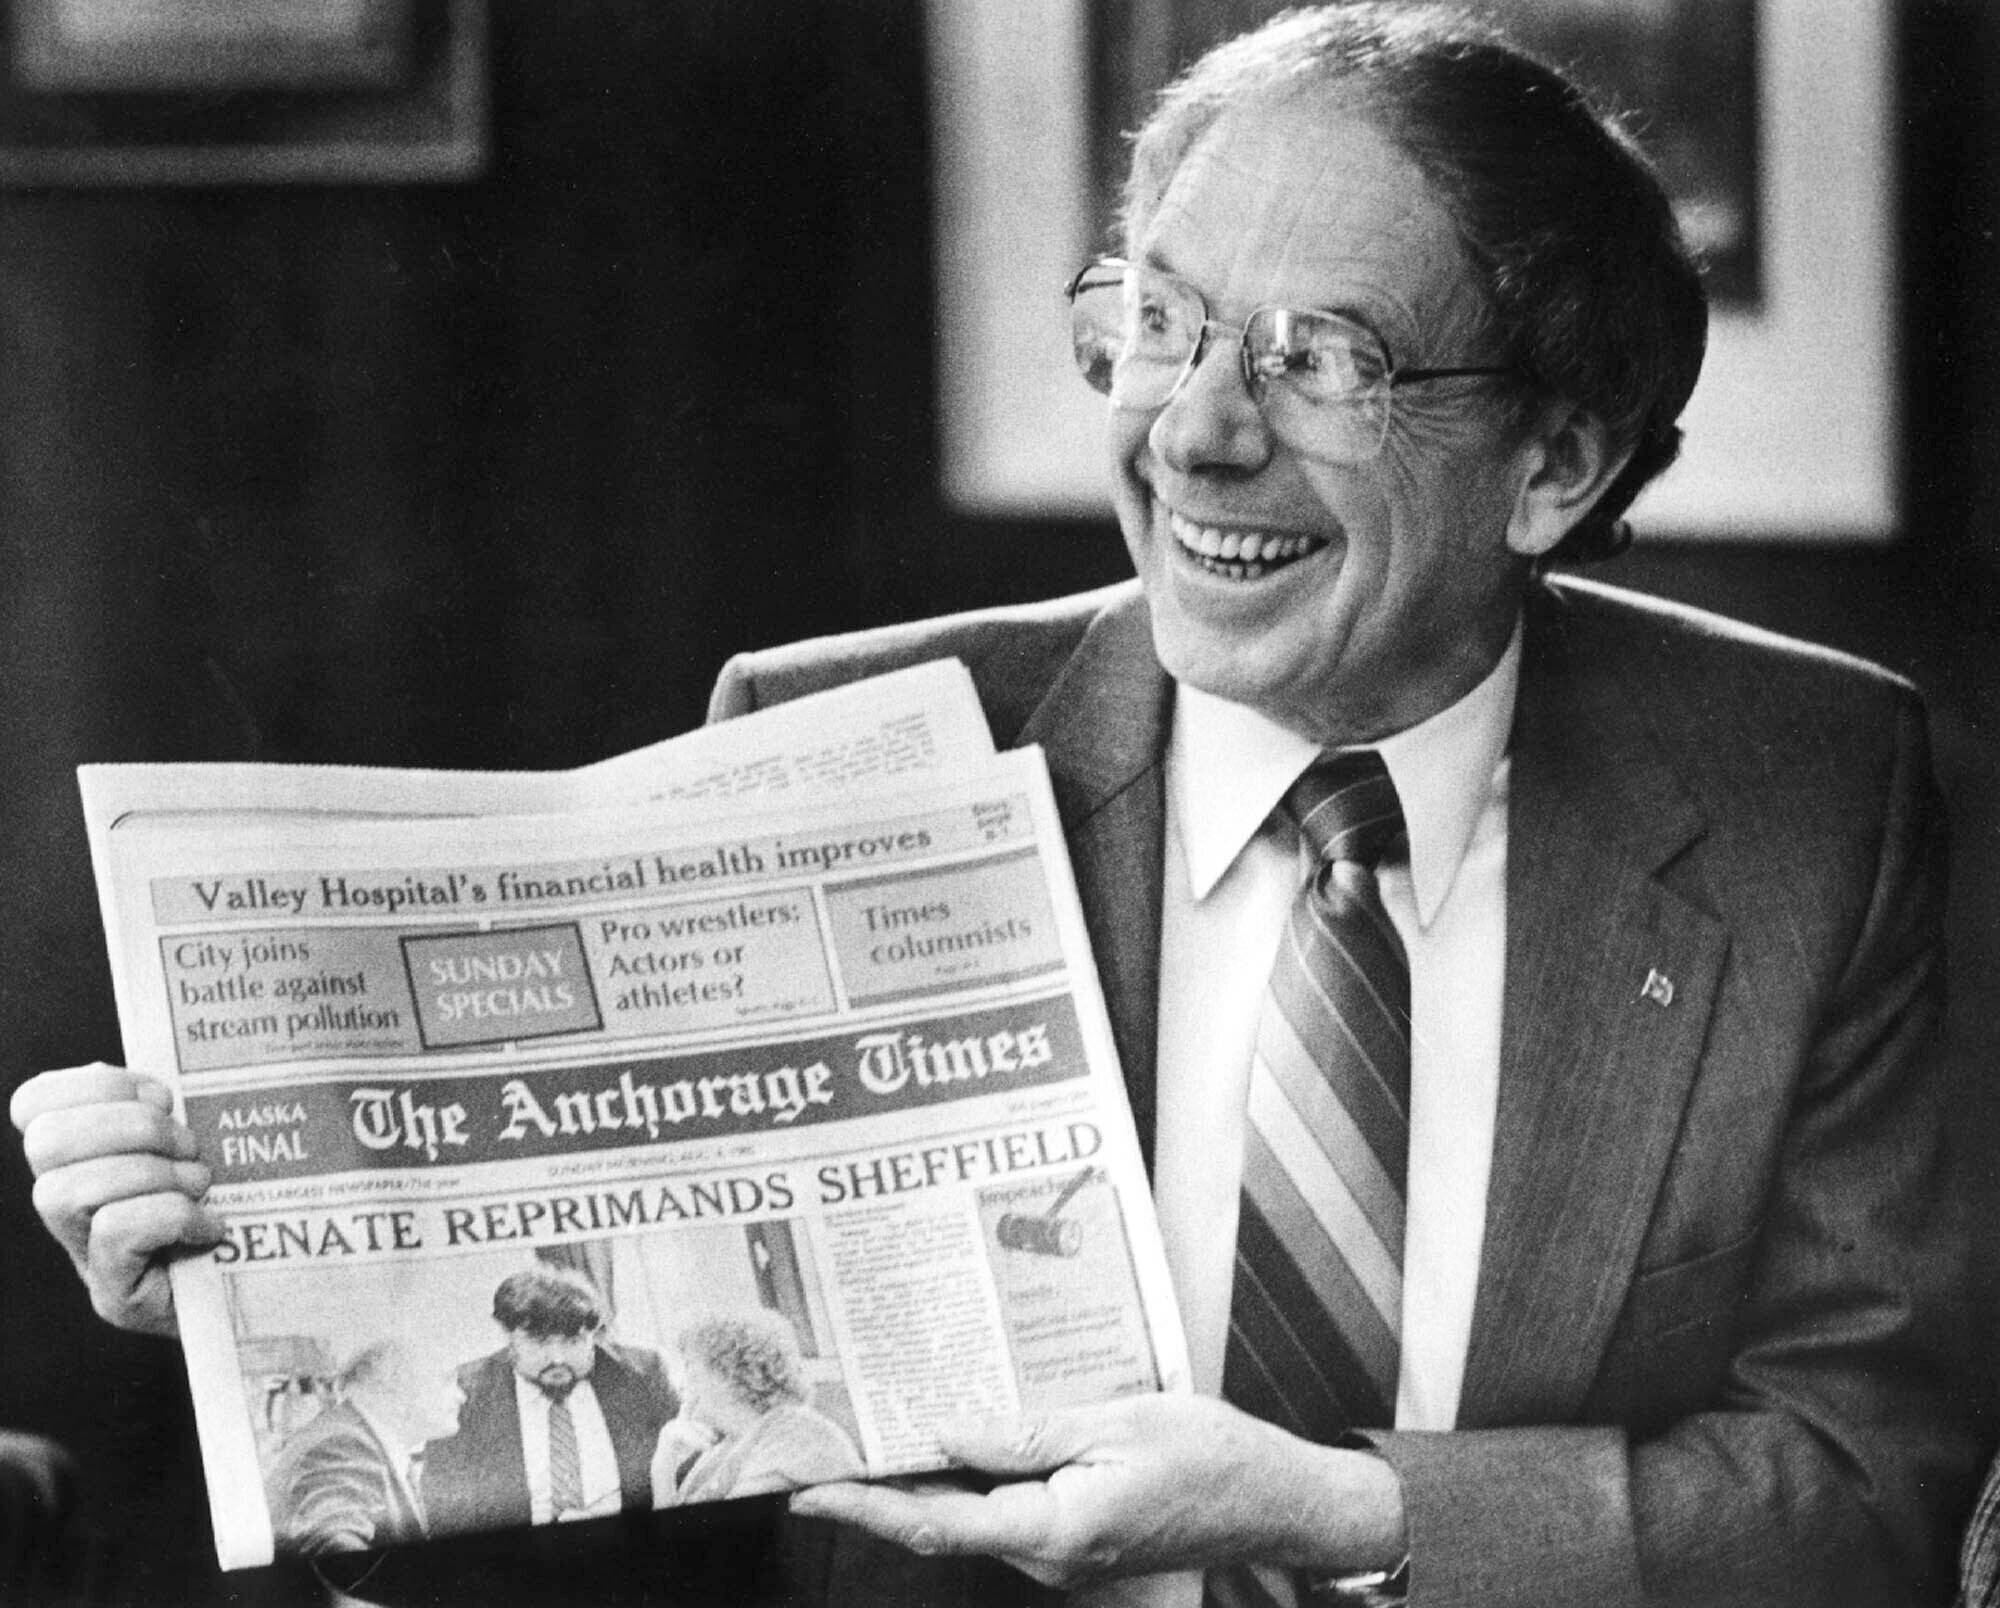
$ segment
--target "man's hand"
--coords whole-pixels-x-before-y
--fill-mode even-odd
[[[678,1489],[681,1478],[698,1456],[720,1440],[719,1433],[709,1426],[691,1419],[684,1412],[664,1424],[657,1442],[651,1467],[651,1480],[655,1508],[669,1507],[678,1501]]]
[[[10,1106],[35,1178],[33,1201],[41,1218],[74,1263],[100,1316],[122,1328],[165,1336],[177,1331],[166,1264],[177,1254],[210,1248],[222,1237],[222,1223],[200,1203],[212,1180],[191,1133],[172,1114],[172,1096],[157,1079],[101,1063],[40,1074],[19,1087]]]
[[[793,1494],[792,1512],[852,1524],[923,1554],[983,1553],[1000,1558],[1043,1584],[1067,1588],[1096,1579],[1253,1560],[1279,1566],[1350,1570],[1391,1566],[1405,1551],[1401,1494],[1394,1471],[1374,1455],[1313,1445],[1214,1399],[1146,1395],[1029,1418],[957,1428],[939,1437],[947,1456],[1004,1482],[981,1495],[938,1479],[895,1486],[837,1482]]]

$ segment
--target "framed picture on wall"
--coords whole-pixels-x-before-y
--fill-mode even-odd
[[[25,0],[0,2],[0,188],[87,188],[167,185],[456,183],[476,178],[485,168],[489,139],[488,0]]]
[[[1702,380],[1683,420],[1688,440],[1682,461],[1643,496],[1633,515],[1642,538],[1883,541],[1896,530],[1896,442],[1890,0],[1855,0],[1833,12],[1813,0],[1517,0],[1503,12],[1525,41],[1574,67],[1632,115],[1709,266],[1712,338]],[[1280,10],[1271,0],[932,0],[930,13],[937,178],[937,259],[944,491],[955,507],[988,515],[1092,515],[1107,512],[1103,402],[1074,377],[1061,289],[1084,259],[1113,245],[1110,201],[1130,129],[1160,83],[1203,46]]]

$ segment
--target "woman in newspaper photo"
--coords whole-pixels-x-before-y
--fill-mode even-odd
[[[765,1311],[735,1311],[696,1318],[680,1331],[677,1342],[682,1365],[683,1415],[663,1431],[651,1474],[656,1503],[664,1506],[738,1498],[832,1480],[862,1477],[865,1465],[846,1430],[808,1403],[808,1383],[796,1336],[784,1317]],[[689,1456],[691,1427],[714,1437],[709,1445]]]

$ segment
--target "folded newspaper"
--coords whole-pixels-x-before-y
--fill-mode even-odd
[[[91,766],[80,777],[128,1058],[166,1073],[212,1172],[224,1243],[174,1268],[175,1294],[223,1567],[769,1491],[826,1479],[938,1470],[937,1425],[960,1413],[1024,1411],[1188,1384],[1185,1351],[1123,1086],[1040,751],[995,754],[964,667],[949,661],[808,698],[576,771],[551,774],[418,772],[295,766]]]

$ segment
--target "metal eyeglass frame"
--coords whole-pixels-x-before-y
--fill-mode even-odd
[[[1517,373],[1515,366],[1468,366],[1398,367],[1381,336],[1351,318],[1322,309],[1292,309],[1279,304],[1260,304],[1241,325],[1210,317],[1205,297],[1196,286],[1164,270],[1150,269],[1150,273],[1185,289],[1202,311],[1202,320],[1189,353],[1165,395],[1147,408],[1162,408],[1175,397],[1205,356],[1211,329],[1232,332],[1237,338],[1239,370],[1248,393],[1261,407],[1271,376],[1260,373],[1250,353],[1247,337],[1251,323],[1263,312],[1294,314],[1304,311],[1354,328],[1371,340],[1381,359],[1384,373],[1378,383],[1391,393],[1401,385],[1464,377],[1499,377]],[[1085,281],[1094,274],[1107,273],[1123,278],[1135,265],[1122,258],[1106,256],[1087,262],[1068,282],[1064,296],[1072,307],[1086,289],[1109,289],[1109,284],[1086,286]],[[1110,395],[1108,386],[1098,386],[1091,378],[1087,366],[1079,362],[1079,373],[1101,394]],[[1385,406],[1376,451],[1386,436],[1390,409]],[[1349,399],[1357,404],[1369,401],[1369,393],[1362,392]]]

